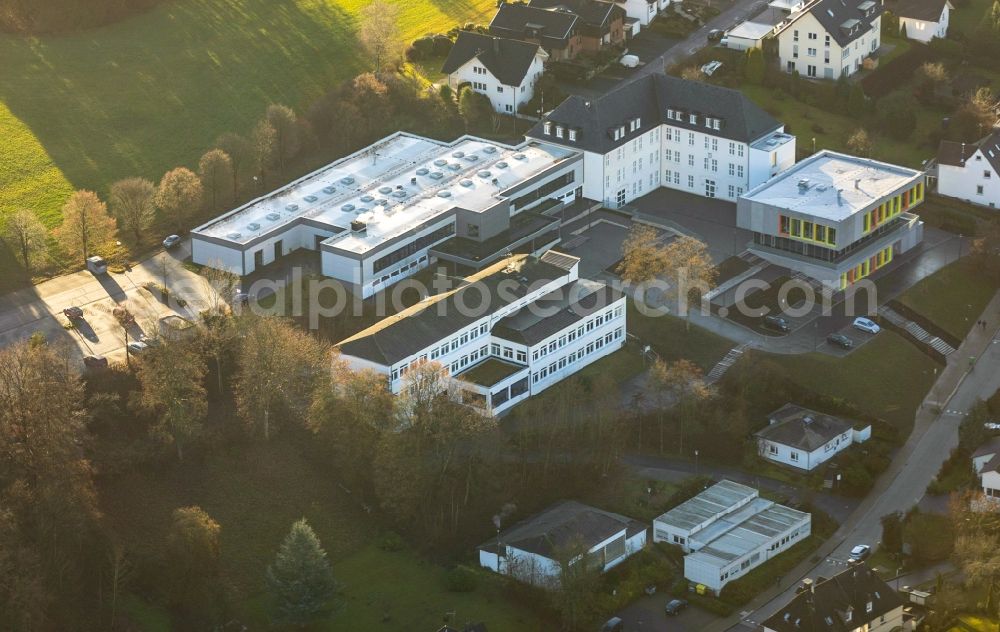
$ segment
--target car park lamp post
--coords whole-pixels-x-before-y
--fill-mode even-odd
[[[699,454],[699,450],[695,448],[694,452],[695,460],[695,473],[697,477],[699,473],[698,460]]]

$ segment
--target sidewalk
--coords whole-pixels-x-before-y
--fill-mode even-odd
[[[980,317],[988,322],[985,328],[973,327],[957,351],[950,355],[946,366],[926,397],[916,415],[914,428],[911,434],[884,474],[879,478],[871,492],[851,515],[825,543],[807,560],[785,575],[780,585],[768,589],[745,606],[744,613],[733,615],[706,627],[706,632],[721,632],[737,625],[747,616],[746,612],[756,611],[782,595],[791,587],[795,586],[818,565],[810,560],[816,557],[824,559],[831,555],[860,523],[873,518],[871,514],[880,497],[890,489],[907,466],[912,455],[926,432],[941,416],[939,410],[952,398],[972,370],[969,365],[969,357],[979,358],[992,343],[1000,328],[1000,292],[997,292]],[[881,516],[874,516],[876,522]]]

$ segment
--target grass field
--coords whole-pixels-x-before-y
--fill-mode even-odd
[[[969,261],[962,261],[943,268],[915,285],[902,294],[898,299],[904,304],[935,323],[958,339],[963,339],[978,319],[998,288],[984,275],[973,269]]]
[[[684,319],[669,315],[645,316],[636,308],[634,302],[630,300],[627,305],[628,332],[638,337],[642,344],[650,344],[663,360],[669,362],[682,358],[690,360],[707,372],[736,344],[720,336],[693,324],[688,327]]]
[[[958,617],[956,623],[947,632],[995,632],[998,628],[998,621],[980,615],[966,614]]]
[[[4,139],[0,163],[0,218],[19,206],[32,209],[50,225],[57,224],[62,203],[73,189],[86,188],[105,194],[111,182],[134,174],[155,179],[177,164],[192,167],[219,134],[229,131],[247,132],[269,103],[280,102],[301,110],[330,87],[367,67],[355,37],[358,14],[369,0],[175,0],[134,18],[102,28],[68,36],[27,38],[0,34],[0,138]],[[459,23],[486,21],[495,9],[494,0],[391,0],[401,8],[399,28],[405,42],[428,32],[444,31]]]

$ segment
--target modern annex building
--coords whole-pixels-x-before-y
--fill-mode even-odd
[[[426,266],[434,259],[444,259],[476,269],[511,252],[540,252],[558,240],[558,218],[529,212],[545,201],[549,211],[558,210],[558,203],[574,201],[582,185],[583,156],[571,149],[527,141],[514,147],[466,136],[448,144],[405,133],[396,133],[192,230],[192,255],[194,263],[228,269],[242,276],[301,248],[321,251],[322,274],[341,280],[365,298]]]
[[[619,207],[662,186],[703,196],[732,200],[793,164],[795,160],[795,137],[783,132],[785,127],[737,90],[652,73],[595,98],[569,97],[527,133],[530,138],[583,152],[586,175],[582,194],[611,208]]]
[[[842,290],[892,261],[893,257],[911,249],[923,239],[923,223],[910,211],[925,198],[925,184],[923,172],[890,164],[823,150],[801,161],[771,180],[758,186],[739,199],[737,207],[737,225],[754,233],[750,252],[772,263],[789,268],[819,281],[833,290]]]
[[[724,480],[655,519],[653,525],[654,541],[679,545],[685,553],[685,578],[718,593],[725,584],[745,574],[809,536],[811,531],[811,515],[760,498],[757,490],[728,480]]]
[[[626,323],[624,294],[604,284],[578,278],[579,259],[550,250],[540,257],[518,254],[487,267],[468,278],[456,288],[431,297],[348,338],[337,345],[345,361],[355,370],[370,369],[387,376],[391,392],[398,394],[405,386],[407,369],[423,361],[441,363],[456,380],[456,394],[465,403],[488,414],[498,414],[623,346]]]

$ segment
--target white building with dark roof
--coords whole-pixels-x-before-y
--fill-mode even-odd
[[[339,280],[364,299],[425,267],[437,259],[445,259],[477,269],[502,257],[505,252],[542,252],[558,240],[558,218],[531,212],[538,204],[572,202],[582,182],[582,155],[566,148],[534,142],[511,146],[467,136],[448,144],[405,133],[396,133],[192,230],[192,255],[194,263],[227,269],[243,277],[299,248],[320,252],[322,274]]]
[[[789,268],[817,280],[833,291],[842,290],[889,264],[894,257],[915,247],[923,238],[923,223],[911,211],[924,200],[925,180],[923,172],[899,166],[824,150],[803,160],[740,198],[737,205],[737,225],[752,232],[753,236],[750,252],[774,264]]]
[[[755,433],[759,455],[767,460],[809,472],[856,443],[862,443],[871,437],[871,425],[858,425],[838,417],[821,413],[789,403],[768,415],[769,425]]]
[[[1000,129],[996,129],[976,143],[961,143],[950,141],[942,141],[939,147],[936,162],[937,190],[939,194],[963,200],[975,204],[991,208],[1000,208]]]
[[[904,629],[904,600],[872,570],[863,563],[851,566],[829,579],[804,580],[796,596],[761,624],[764,632],[892,632]]]
[[[955,9],[949,0],[901,0],[893,7],[893,12],[898,17],[900,33],[905,31],[906,38],[928,44],[933,38],[946,38],[950,19],[950,12]]]
[[[516,255],[492,265],[471,276],[452,289],[433,296],[338,343],[341,356],[355,370],[370,369],[386,376],[391,392],[398,394],[405,386],[407,369],[421,362],[438,362],[455,378],[456,397],[487,414],[496,415],[622,347],[625,341],[625,294],[608,286],[578,277],[579,258],[549,250],[540,257]]]
[[[843,75],[851,75],[862,69],[866,59],[876,54],[880,46],[880,31],[883,8],[882,0],[811,0],[800,9],[791,11],[788,19],[779,26],[777,34],[780,68],[789,73],[797,72],[804,77],[834,80]]]
[[[739,196],[795,163],[795,137],[784,133],[784,126],[738,91],[701,82],[685,80],[662,74],[649,74],[595,98],[570,96],[527,133],[527,137],[582,152],[585,167],[584,196],[615,209],[662,186],[700,195],[735,201]]]
[[[979,448],[971,454],[973,468],[980,479],[980,486],[985,499],[1000,506],[1000,438],[995,438]]]
[[[573,501],[563,501],[501,532],[498,537],[483,544],[478,548],[481,567],[513,577],[520,581],[545,588],[551,588],[558,585],[563,564],[588,563],[597,565],[601,572],[608,571],[645,547],[647,536],[648,526],[630,518]]]
[[[535,84],[542,74],[549,55],[539,44],[480,33],[461,31],[443,64],[441,71],[448,76],[448,84],[456,92],[463,84],[467,84],[475,91],[487,97],[495,111],[510,114],[518,112],[521,106],[529,102],[533,96]]]
[[[684,575],[687,580],[704,586],[717,593],[729,582],[742,576],[809,536],[811,532],[811,515],[761,498],[755,488],[724,480],[655,519],[653,525],[653,541],[679,545],[686,554],[684,558]]]

